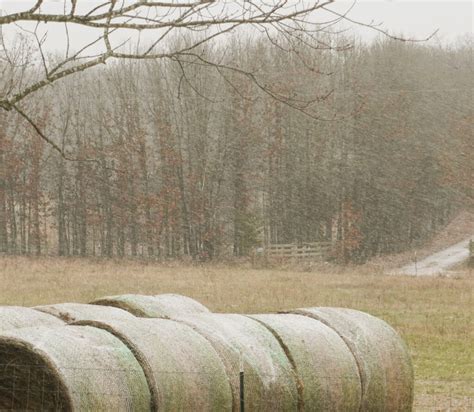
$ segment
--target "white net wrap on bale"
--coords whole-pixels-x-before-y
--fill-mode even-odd
[[[411,359],[405,344],[395,330],[382,320],[360,311],[342,308],[304,308],[292,312],[314,318],[326,324],[339,334],[351,350],[358,364],[361,378],[362,390],[362,396],[361,411],[412,411],[414,378]]]
[[[9,306],[2,306],[0,309],[0,332],[8,331],[15,329],[39,326],[50,326],[52,327],[65,325],[62,321],[51,315],[39,312],[33,309],[25,307]]]
[[[208,340],[218,352],[226,368],[233,392],[234,410],[239,410],[239,375],[241,362],[245,373],[245,391],[244,398],[246,411],[290,411],[297,410],[298,402],[297,380],[290,363],[285,353],[277,340],[270,331],[258,322],[242,315],[228,314],[201,314],[177,318],[178,320],[190,326]]]
[[[118,339],[111,334],[102,330],[85,326],[64,326],[53,328],[26,328],[8,332],[0,336],[0,410],[73,411],[144,411],[150,410],[151,398],[146,379],[142,369],[129,349]]]
[[[165,294],[153,296],[133,294],[104,297],[96,300],[90,303],[96,305],[111,306],[126,310],[136,316],[150,318],[173,318],[179,315],[184,315],[198,313],[209,313],[210,311],[205,306],[193,299],[188,297],[176,294]]]
[[[353,355],[346,344],[335,331],[320,322],[308,317],[289,314],[269,314],[267,315],[252,315],[251,318],[256,319],[267,327],[277,338],[284,349],[293,366],[299,381],[299,410],[316,411],[326,411],[355,412],[359,411],[361,399],[361,385],[359,371]]]
[[[218,354],[209,342],[191,328],[183,324],[164,319],[136,319],[131,321],[80,322],[81,325],[86,324],[101,328],[115,335],[132,350],[146,375],[152,396],[153,410],[166,411],[232,411],[232,392],[225,368]]]
[[[84,320],[132,320],[137,318],[130,313],[114,307],[75,303],[63,303],[59,304],[40,306],[33,308],[38,311],[50,314],[68,323]]]

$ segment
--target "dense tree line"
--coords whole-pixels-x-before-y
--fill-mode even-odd
[[[342,261],[362,261],[374,255],[404,250],[426,239],[448,222],[458,208],[471,202],[473,91],[472,43],[468,40],[451,47],[382,40],[336,53],[332,47],[289,53],[282,47],[269,47],[254,41],[235,42],[200,51],[202,60],[209,56],[223,63],[218,68],[200,64],[199,58],[188,62],[125,60],[67,78],[28,100],[28,113],[49,137],[68,155],[65,159],[37,136],[35,130],[15,112],[0,112],[0,252],[14,254],[48,254],[90,256],[139,256],[159,258],[189,255],[197,259],[250,254],[253,248],[262,244],[331,240],[334,244],[334,257]],[[278,97],[284,95],[301,102],[316,96],[311,114]],[[244,73],[225,69],[226,62],[246,69]],[[259,81],[249,81],[248,73],[255,73]]]

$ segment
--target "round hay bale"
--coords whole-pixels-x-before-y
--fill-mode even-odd
[[[339,411],[344,412],[359,411],[361,399],[361,386],[358,368],[354,358],[348,347],[336,332],[322,323],[308,317],[289,314],[266,314],[249,316],[259,321],[271,331],[281,344],[292,364],[299,381],[299,393],[300,401],[299,410],[318,411]]]
[[[107,331],[113,334],[129,347],[144,370],[152,396],[152,409],[163,411],[232,411],[232,393],[224,365],[212,345],[203,337],[184,324],[164,319],[135,319],[131,321],[81,321],[81,325],[87,324]]]
[[[297,380],[292,367],[285,353],[277,340],[270,331],[258,322],[243,315],[229,314],[201,314],[182,317],[176,319],[190,326],[208,340],[218,352],[226,368],[233,392],[234,410],[239,410],[240,390],[239,377],[240,367],[243,366],[245,386],[244,400],[246,410],[255,411],[290,411],[297,410],[298,402]]]
[[[200,303],[195,300],[188,297],[176,294],[165,294],[153,296],[133,294],[104,297],[96,300],[90,303],[96,305],[111,306],[125,310],[138,317],[155,318],[173,318],[179,315],[184,315],[198,313],[209,313],[210,311]]]
[[[35,310],[52,315],[62,320],[67,323],[71,323],[83,320],[132,320],[137,318],[126,311],[114,307],[75,303],[63,303],[61,304],[57,304],[33,307]]]
[[[64,326],[53,328],[44,327],[19,329],[0,335],[0,410],[45,410],[90,411],[129,410],[144,411],[149,410],[151,397],[143,371],[130,350],[117,338],[102,330],[85,326]]]
[[[406,345],[397,333],[385,322],[364,312],[342,308],[306,308],[293,311],[293,313],[301,314],[318,320],[327,325],[339,334],[346,343],[352,352],[358,365],[361,378],[362,390],[362,396],[361,411],[412,411],[414,381],[412,364]]]
[[[55,317],[48,314],[38,312],[33,309],[25,307],[9,306],[0,306],[0,332],[8,331],[15,329],[32,327],[37,326],[52,326],[52,327],[64,325],[63,322]]]

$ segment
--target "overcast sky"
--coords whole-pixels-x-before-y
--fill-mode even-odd
[[[473,0],[456,1],[410,0],[361,0],[353,10],[352,16],[361,20],[368,20],[373,19],[377,22],[383,22],[390,31],[402,33],[407,36],[423,37],[434,30],[439,29],[437,38],[444,42],[450,42],[468,33],[473,34]]]
[[[450,43],[462,36],[473,33],[473,8],[474,0],[452,1],[414,0],[359,0],[350,15],[353,19],[367,23],[383,23],[383,27],[394,34],[402,34],[407,37],[424,38],[437,29],[439,29],[438,35],[431,41],[446,43]],[[0,0],[0,8],[6,13],[23,10],[35,1],[21,0]],[[48,48],[61,49],[64,43],[59,41],[60,38],[64,39],[59,27],[48,25],[49,43]],[[60,12],[62,8],[62,0],[47,0],[42,11],[53,12]],[[356,32],[366,40],[376,35],[374,31],[358,28]],[[85,36],[84,28],[72,29],[71,34],[78,39]],[[335,7],[339,7],[341,11],[347,8],[351,2],[344,0],[337,0]],[[80,2],[95,3],[99,4],[103,2],[93,0],[79,0]],[[3,30],[11,31],[16,30],[13,26]]]

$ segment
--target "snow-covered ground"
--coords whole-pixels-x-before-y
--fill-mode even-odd
[[[465,260],[469,257],[469,242],[472,237],[471,237],[462,241],[430,256],[424,258],[417,262],[402,267],[391,273],[419,276],[430,276],[440,274],[451,267]]]

